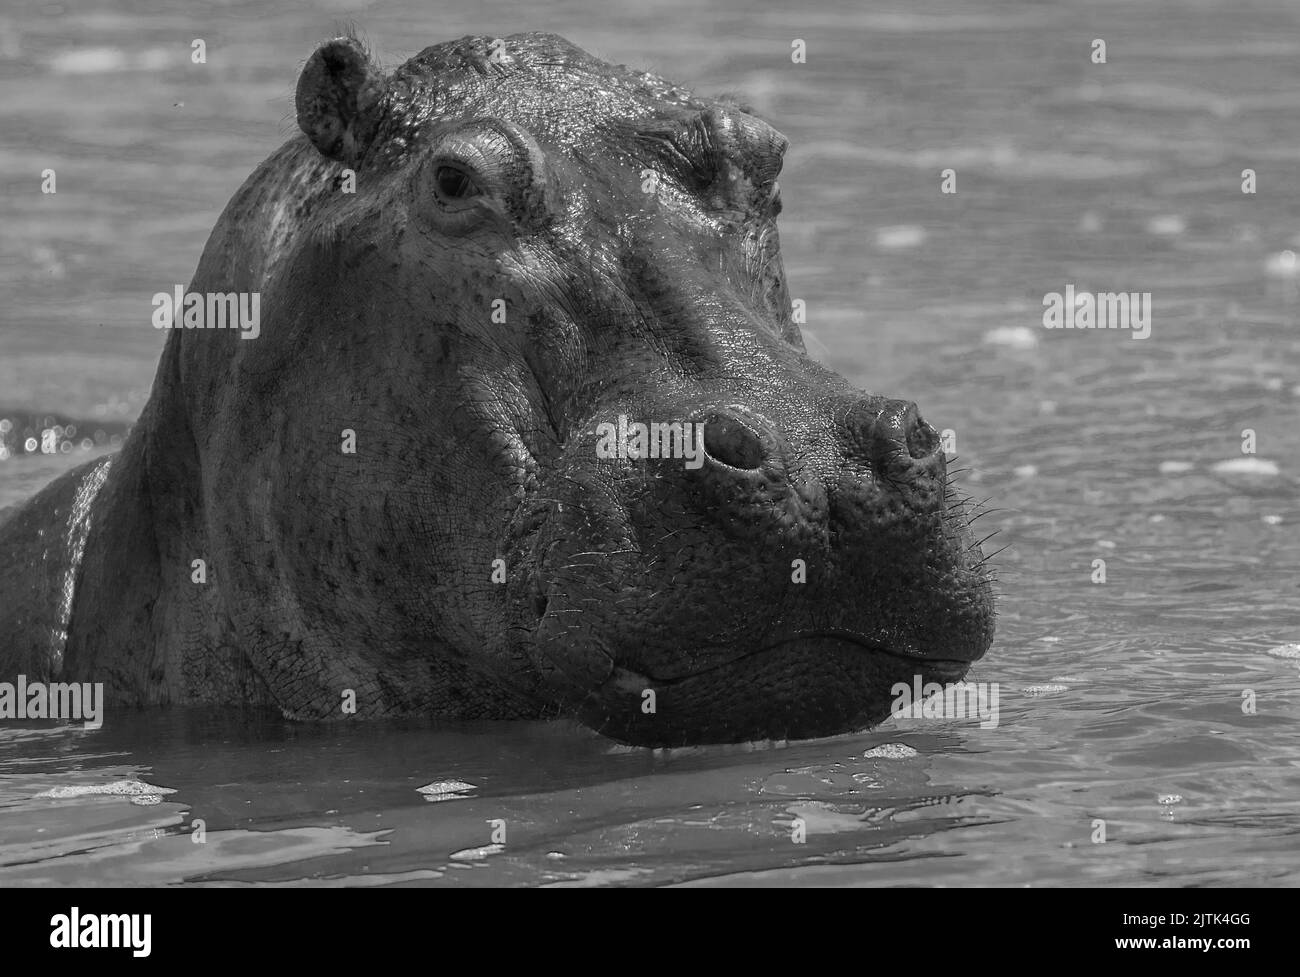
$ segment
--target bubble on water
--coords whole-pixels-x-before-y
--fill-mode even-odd
[[[1171,805],[1181,803],[1183,800],[1182,796],[1177,794],[1168,794],[1164,795],[1160,795],[1158,799],[1160,804],[1165,805]]]
[[[1060,684],[1041,684],[1022,687],[1020,691],[1024,695],[1032,697],[1055,694],[1069,690],[1067,685]]]
[[[1300,643],[1286,643],[1266,650],[1266,654],[1275,657],[1294,660],[1300,658]]]
[[[563,859],[567,857],[564,853],[556,851],[546,852],[546,858],[556,860]]]
[[[99,47],[88,47],[58,52],[49,58],[49,67],[55,74],[95,74],[113,71],[124,70],[128,64],[126,52],[118,48],[103,46]]]
[[[1102,219],[1095,211],[1087,211],[1080,218],[1076,229],[1081,233],[1090,234],[1101,232],[1103,224]]]
[[[423,794],[428,802],[438,802],[459,799],[464,799],[470,796],[469,792],[479,789],[475,785],[455,780],[436,782],[417,788],[417,792]]]
[[[920,246],[927,239],[927,231],[919,225],[901,225],[897,226],[878,228],[876,235],[876,246],[884,250],[902,250],[914,248]]]
[[[1181,215],[1159,215],[1148,220],[1146,227],[1147,232],[1153,235],[1173,237],[1183,234],[1186,230],[1186,221]]]
[[[60,453],[67,453],[71,451],[73,447],[72,441],[64,440],[60,443]]]
[[[1008,348],[1026,350],[1035,348],[1039,342],[1037,331],[1025,326],[1008,326],[993,329],[985,333],[982,340],[985,344],[1007,347]]]
[[[1117,544],[1109,540],[1098,540],[1095,545],[1099,548],[1108,549],[1116,549]]]
[[[80,447],[84,450],[89,450],[94,446],[93,441],[89,438],[83,438],[80,443]]]
[[[1038,470],[1036,466],[1031,464],[1018,466],[1013,469],[1013,474],[1018,478],[1031,478],[1037,475]]]
[[[1269,275],[1281,278],[1293,278],[1300,274],[1300,260],[1292,250],[1284,250],[1279,253],[1268,257],[1266,264],[1266,270]]]
[[[1279,466],[1272,460],[1250,456],[1229,459],[1215,463],[1212,467],[1212,471],[1219,474],[1238,474],[1262,476],[1276,476],[1280,474]]]
[[[8,418],[0,419],[0,435],[9,433],[13,427],[12,423]]]
[[[466,782],[454,780],[433,782],[417,789],[420,793],[435,793],[458,792],[477,789],[477,786]]]
[[[918,755],[918,751],[911,747],[900,743],[889,743],[868,750],[863,754],[863,758],[878,759],[908,759]]]
[[[28,437],[24,443],[24,450],[29,453],[37,451],[38,441],[34,438]]]
[[[94,795],[111,796],[130,796],[134,797],[167,795],[177,793],[174,789],[148,784],[140,781],[120,780],[104,784],[92,785],[78,785],[54,787],[33,796],[41,798],[63,799]]]
[[[167,67],[174,63],[177,59],[175,53],[163,48],[150,48],[136,55],[135,67],[141,70],[152,71]]]
[[[460,861],[474,861],[483,860],[492,855],[502,853],[505,849],[504,845],[498,844],[492,844],[485,846],[461,850],[450,854],[449,859]]]
[[[1177,474],[1186,472],[1192,470],[1194,466],[1193,462],[1168,460],[1160,462],[1158,469],[1160,474]]]
[[[1237,104],[1231,99],[1219,96],[1213,96],[1209,102],[1209,109],[1212,114],[1220,118],[1226,118],[1235,114],[1237,110]]]
[[[1160,523],[1166,520],[1165,515],[1157,513],[1150,516],[1149,518],[1149,522],[1154,523]]]

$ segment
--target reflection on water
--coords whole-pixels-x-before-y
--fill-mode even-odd
[[[1000,724],[894,719],[872,733],[766,749],[704,749],[664,755],[623,749],[568,725],[301,727],[257,716],[111,717],[102,731],[0,724],[0,880],[28,885],[68,881],[371,884],[641,884],[714,878],[759,883],[1298,883],[1300,756],[1300,548],[1298,490],[1300,155],[1300,8],[1289,2],[1039,4],[1021,0],[895,4],[866,13],[846,2],[617,5],[559,2],[541,16],[495,0],[433,18],[422,4],[226,4],[196,19],[180,4],[124,2],[87,11],[19,0],[0,23],[4,172],[6,216],[0,247],[0,414],[24,428],[98,424],[109,437],[136,418],[150,383],[162,336],[149,327],[150,295],[187,280],[218,212],[255,164],[292,132],[291,92],[302,59],[350,16],[389,62],[461,33],[549,28],[608,59],[646,67],[707,91],[740,91],[789,137],[781,234],[793,293],[807,302],[809,350],[870,390],[915,398],[935,427],[953,430],[967,491],[998,508],[981,521],[1003,543],[999,640],[971,677],[1001,686]],[[1152,336],[1041,329],[1042,296],[1066,289],[1152,293]],[[0,509],[91,454],[76,439],[69,450],[0,460]],[[144,804],[129,794],[37,795],[127,779],[175,789]],[[191,37],[208,41],[208,65],[190,64]],[[1089,63],[1092,38],[1108,39],[1108,64]],[[443,780],[471,786],[452,795],[418,789]],[[807,41],[808,63],[790,64],[791,39]],[[38,192],[43,169],[57,171],[57,195]],[[939,192],[945,169],[954,170],[957,194]],[[1254,170],[1257,193],[1243,194],[1243,170]],[[505,846],[492,848],[495,821],[505,824]],[[7,431],[8,452],[33,436]]]

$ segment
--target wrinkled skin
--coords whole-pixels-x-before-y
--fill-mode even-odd
[[[190,290],[261,293],[261,336],[248,342],[229,330],[171,331],[148,407],[119,456],[70,472],[0,527],[0,627],[17,641],[0,659],[8,671],[106,683],[111,703],[252,702],[274,704],[294,718],[336,718],[349,688],[360,716],[420,714],[449,718],[573,716],[616,739],[651,745],[824,735],[867,726],[886,716],[893,682],[957,680],[990,646],[994,625],[987,569],[948,480],[936,433],[909,402],[865,394],[807,358],[790,307],[775,225],[784,137],[735,102],[700,99],[653,76],[602,63],[552,34],[439,44],[385,75],[352,38],[329,42],[308,61],[298,87],[299,136],[266,160],[233,199],[210,237]],[[598,458],[597,425],[623,415],[644,422],[703,422],[708,456],[697,470],[676,459]],[[207,583],[191,582],[193,560],[206,561]],[[356,171],[356,193],[342,192],[347,168]],[[355,431],[356,453],[342,451],[344,430]]]

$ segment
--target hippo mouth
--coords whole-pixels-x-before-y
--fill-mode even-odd
[[[880,655],[924,669],[931,675],[963,675],[979,654],[963,658],[953,657],[935,657],[886,645],[860,634],[843,630],[816,630],[797,632],[767,643],[756,649],[742,653],[728,660],[678,674],[656,674],[615,666],[612,680],[624,685],[629,682],[634,684],[664,686],[691,680],[717,670],[734,668],[751,659],[786,648],[804,646],[814,642],[820,647],[837,644],[845,647],[851,655],[855,648],[858,653]]]
[[[960,682],[979,653],[966,657],[930,657],[882,644],[859,634],[843,631],[804,631],[782,637],[723,661],[675,674],[653,675],[615,664],[606,680],[577,705],[578,719],[603,734],[630,744],[652,747],[672,747],[695,744],[819,738],[857,731],[877,724],[888,716],[895,684]]]
[[[783,646],[808,640],[820,640],[845,643],[875,654],[881,654],[906,662],[921,666],[933,672],[965,672],[971,663],[983,655],[983,651],[972,648],[967,657],[942,657],[928,655],[922,652],[890,646],[849,631],[839,630],[820,630],[798,633],[770,644],[763,650],[769,650]]]

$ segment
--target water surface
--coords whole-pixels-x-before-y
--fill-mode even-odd
[[[188,281],[216,215],[254,166],[292,133],[295,74],[316,43],[354,20],[388,63],[460,34],[552,29],[605,59],[646,67],[707,92],[738,91],[792,140],[782,181],[782,240],[793,293],[807,302],[809,350],[868,390],[916,399],[933,425],[954,431],[966,490],[997,509],[980,520],[1002,551],[999,639],[971,678],[1000,684],[1000,722],[892,720],[870,733],[762,749],[626,750],[569,724],[297,726],[273,717],[179,711],[159,716],[112,714],[101,731],[38,724],[0,724],[0,881],[12,884],[837,884],[1221,885],[1300,882],[1300,651],[1300,496],[1300,278],[1289,252],[1300,249],[1300,7],[1289,0],[1069,3],[991,0],[862,4],[849,0],[518,4],[319,3],[315,13],[287,0],[190,5],[148,0],[82,6],[12,0],[0,25],[0,157],[6,211],[0,241],[0,417],[72,417],[112,435],[133,421],[147,395],[163,336],[149,327],[150,295]],[[1071,283],[1080,289],[1153,293],[1152,335],[1043,330],[1042,297]],[[61,469],[92,456],[74,444],[66,453],[0,461],[0,507],[23,499]],[[68,791],[123,782],[153,784],[173,792],[146,796]],[[192,38],[208,41],[208,65],[189,64]],[[440,799],[417,789],[438,782],[468,785]],[[39,194],[39,172],[57,170],[58,194]],[[1108,40],[1108,64],[1089,63],[1092,39]],[[808,63],[790,64],[792,39],[807,41]],[[957,170],[957,194],[939,193],[943,169]],[[1245,168],[1257,172],[1258,193],[1240,192]],[[1255,432],[1256,455],[1242,455],[1243,429]],[[503,849],[489,848],[495,822],[507,831]],[[793,819],[803,819],[806,843],[791,841]]]

